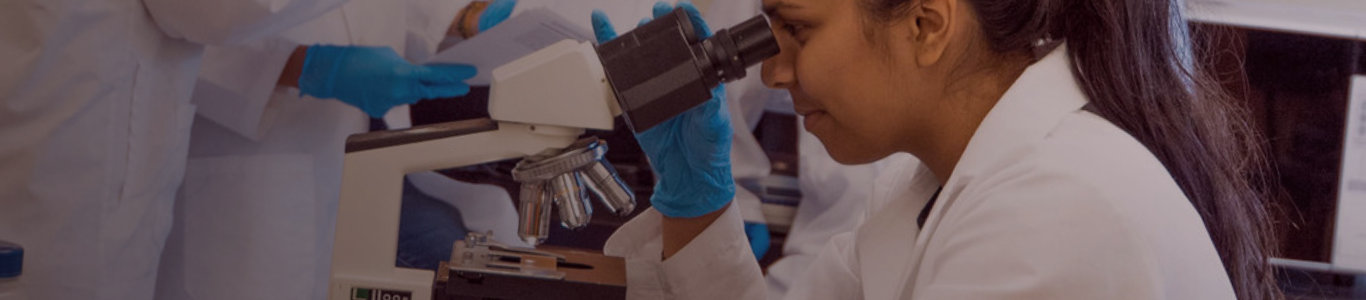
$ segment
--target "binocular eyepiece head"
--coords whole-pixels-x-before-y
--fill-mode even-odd
[[[656,19],[599,46],[597,51],[609,81],[629,126],[637,133],[648,129],[710,99],[712,89],[722,83],[744,78],[747,68],[779,53],[779,47],[764,15],[756,16],[733,27],[719,30],[712,36],[703,41],[683,9],[676,9],[671,13]]]

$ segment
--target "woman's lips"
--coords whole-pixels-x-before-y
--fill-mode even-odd
[[[811,131],[815,126],[829,117],[826,111],[818,105],[816,105],[806,97],[794,92],[792,95],[794,110],[797,114],[804,117],[803,124],[807,131]]]
[[[802,116],[806,116],[812,114],[812,113],[823,112],[823,109],[813,105],[809,105],[807,101],[802,101],[794,99],[794,112]]]
[[[819,110],[813,110],[811,111],[798,112],[804,117],[803,124],[804,128],[809,132],[814,132],[814,128],[821,122],[825,121],[828,116],[825,111]]]

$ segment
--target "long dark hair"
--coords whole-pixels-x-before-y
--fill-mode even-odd
[[[1188,27],[1181,15],[1180,3],[1174,0],[968,0],[993,51],[1003,54],[1034,54],[1049,41],[1066,41],[1074,76],[1090,99],[1090,109],[1129,133],[1145,146],[1161,161],[1200,215],[1213,241],[1239,300],[1281,299],[1268,259],[1275,249],[1267,208],[1272,188],[1263,144],[1244,107],[1234,102],[1203,68],[1194,62]],[[906,15],[916,0],[862,0],[863,9],[874,22],[882,23]]]

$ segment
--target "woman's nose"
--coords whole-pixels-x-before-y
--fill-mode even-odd
[[[762,62],[761,73],[762,80],[767,87],[778,89],[787,89],[795,86],[796,82],[794,65],[797,51],[797,45],[790,35],[782,34],[775,34],[775,37],[779,44],[780,48],[780,53]]]

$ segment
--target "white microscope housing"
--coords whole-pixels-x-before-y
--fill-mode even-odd
[[[394,267],[404,174],[465,166],[535,155],[549,149],[561,149],[571,145],[588,129],[613,130],[613,120],[621,111],[591,43],[565,40],[493,70],[489,106],[491,118],[420,126],[408,129],[356,135],[348,139],[341,196],[338,213],[328,300],[351,300],[362,292],[376,299],[430,299],[434,271]]]

